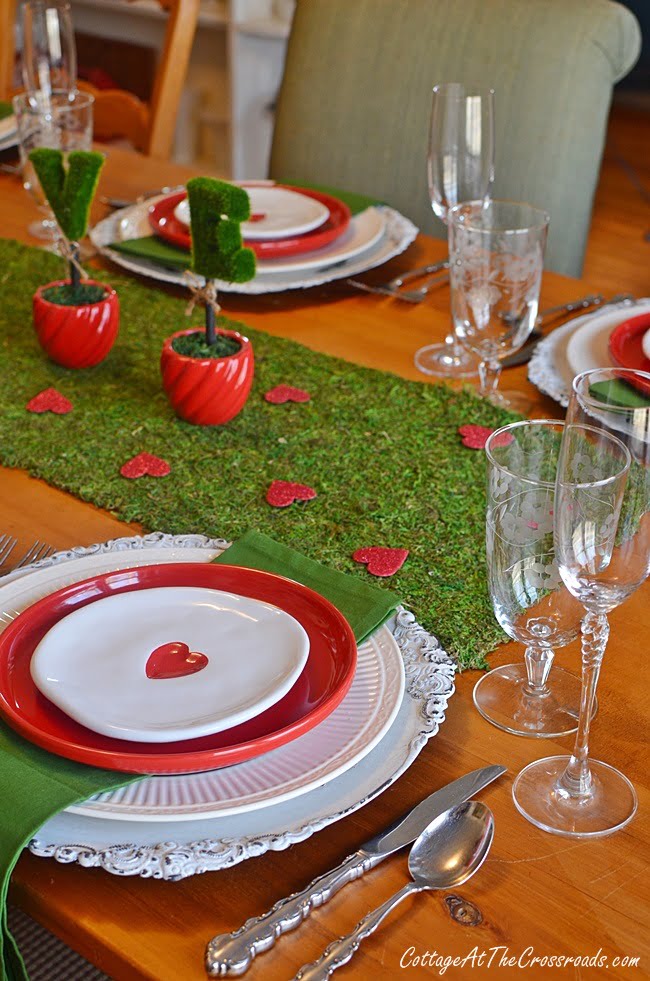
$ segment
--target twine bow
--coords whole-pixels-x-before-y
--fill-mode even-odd
[[[184,281],[191,293],[191,297],[185,311],[186,316],[191,315],[197,303],[204,303],[206,307],[212,308],[215,318],[219,313],[221,308],[217,300],[217,290],[216,281],[212,279],[205,280],[186,269],[184,276]]]
[[[70,240],[64,235],[60,228],[58,228],[58,234],[55,242],[55,246],[60,256],[70,264],[76,270],[79,275],[80,279],[84,280],[88,278],[86,273],[79,261],[79,247],[77,243]]]

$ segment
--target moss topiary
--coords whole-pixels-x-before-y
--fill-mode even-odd
[[[76,285],[68,283],[50,287],[42,291],[43,298],[53,304],[65,306],[77,306],[88,305],[100,302],[106,297],[106,288],[97,284],[83,283]]]
[[[250,218],[250,201],[245,189],[226,182],[204,177],[197,177],[189,180],[186,184],[190,209],[192,248],[192,268],[195,273],[208,279],[219,279],[229,282],[246,282],[255,276],[255,256],[251,249],[243,248],[240,223]]]
[[[62,151],[52,148],[40,147],[33,150],[29,156],[46,198],[63,233],[69,240],[76,241],[84,237],[87,230],[90,208],[104,162],[104,156],[98,152],[73,151],[69,153],[66,170]]]
[[[233,337],[217,334],[214,343],[208,343],[206,335],[202,330],[193,333],[183,335],[174,339],[172,343],[172,349],[181,355],[200,359],[209,358],[218,358],[227,357],[237,353],[241,348],[241,344]]]

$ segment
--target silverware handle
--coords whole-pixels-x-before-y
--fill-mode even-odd
[[[296,928],[308,917],[313,909],[323,905],[346,884],[353,881],[381,862],[385,856],[369,855],[359,851],[346,858],[337,868],[317,878],[303,890],[279,901],[267,912],[257,917],[250,918],[242,927],[233,933],[215,936],[209,943],[206,952],[206,969],[210,976],[242,975],[248,970],[256,956],[272,948],[279,937]]]
[[[364,917],[350,934],[331,943],[315,962],[303,966],[295,976],[294,981],[326,981],[335,970],[349,962],[358,949],[362,941],[373,933],[388,914],[407,896],[413,892],[420,891],[418,886],[410,882],[381,905]]]
[[[448,260],[441,261],[408,271],[395,277],[386,284],[387,288],[392,289],[397,289],[405,283],[418,278],[424,275],[439,272],[448,268],[449,264]]]
[[[537,322],[562,313],[569,313],[579,309],[600,305],[603,301],[604,297],[600,294],[595,294],[583,298],[579,300],[563,304],[540,311]]]

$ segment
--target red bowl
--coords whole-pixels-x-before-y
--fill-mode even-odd
[[[616,327],[612,332],[609,339],[609,352],[615,363],[622,367],[650,373],[650,361],[643,351],[642,344],[644,335],[650,328],[650,312],[646,312],[623,322]],[[650,394],[650,382],[639,378],[634,380],[630,379],[630,383],[646,394]]]

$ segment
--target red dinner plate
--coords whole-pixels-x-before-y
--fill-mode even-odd
[[[612,332],[609,339],[609,351],[615,363],[622,367],[646,372],[650,372],[650,360],[645,355],[642,348],[643,335],[650,329],[650,313],[647,312],[620,323]],[[650,394],[650,383],[642,379],[630,380],[631,384],[646,394]]]
[[[315,199],[319,201],[329,209],[329,218],[322,224],[310,232],[285,238],[246,240],[245,245],[253,250],[259,259],[273,259],[310,252],[328,245],[344,233],[350,222],[350,210],[344,203],[336,198],[322,192],[285,185],[277,185]],[[165,198],[150,206],[148,214],[149,222],[155,234],[173,244],[190,251],[191,241],[189,229],[174,216],[174,209],[186,196],[186,191],[181,191]]]
[[[228,766],[279,747],[314,727],[333,711],[350,688],[356,664],[356,643],[350,625],[335,607],[317,593],[293,581],[258,570],[218,564],[177,563],[146,566],[99,575],[61,589],[26,609],[0,636],[0,713],[8,724],[28,740],[53,753],[83,763],[131,773],[164,774],[200,771]],[[310,648],[307,664],[293,687],[279,702],[255,718],[220,733],[190,740],[161,744],[128,742],[100,735],[75,722],[40,693],[31,679],[30,662],[35,648],[51,627],[67,614],[102,598],[124,592],[164,586],[203,586],[259,599],[280,607],[301,623],[309,636]]]

